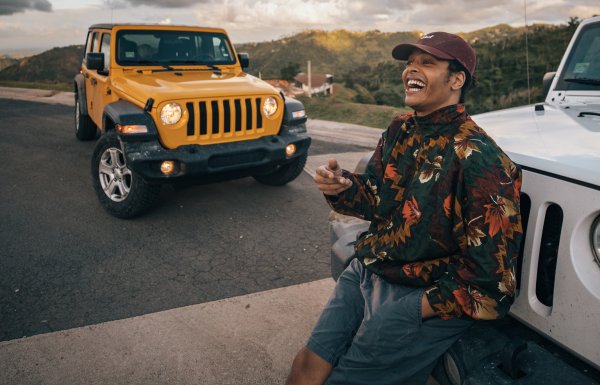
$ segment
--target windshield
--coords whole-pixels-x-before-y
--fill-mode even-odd
[[[176,65],[226,65],[235,64],[236,60],[228,39],[225,34],[209,32],[177,31],[138,30],[132,31],[122,30],[117,33],[116,59],[117,63],[124,66],[157,65],[163,66]]]
[[[556,86],[556,90],[595,90],[600,91],[600,23],[592,23],[583,28],[580,33],[567,60],[565,68]]]

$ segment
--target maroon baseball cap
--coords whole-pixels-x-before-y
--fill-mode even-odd
[[[415,48],[426,52],[440,59],[447,60],[456,60],[463,65],[471,77],[474,77],[476,64],[476,54],[472,47],[463,39],[456,35],[444,32],[435,32],[424,35],[416,43],[412,44],[406,43],[397,45],[392,52],[392,56],[396,59],[406,61]]]

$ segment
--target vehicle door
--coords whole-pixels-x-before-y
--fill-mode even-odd
[[[85,80],[86,106],[89,116],[93,119],[91,111],[92,111],[93,106],[91,102],[93,94],[96,88],[95,86],[96,82],[95,80],[92,82],[91,72],[95,72],[89,70],[86,65],[85,55],[84,60],[82,64],[82,73]],[[99,52],[99,41],[100,33],[96,31],[90,31],[86,43],[85,51],[84,55],[95,52]]]
[[[88,107],[89,115],[96,124],[96,125],[102,129],[102,116],[104,107],[110,98],[110,93],[108,85],[111,56],[111,35],[109,31],[102,31],[99,38],[99,46],[95,52],[99,52],[104,54],[104,66],[102,70],[94,71],[88,71],[90,84],[87,94],[88,98]]]

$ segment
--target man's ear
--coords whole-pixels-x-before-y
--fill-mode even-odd
[[[452,76],[452,80],[451,87],[453,91],[459,90],[462,88],[466,80],[466,75],[464,71],[458,71],[460,72],[453,73]]]

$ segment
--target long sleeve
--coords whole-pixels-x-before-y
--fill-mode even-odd
[[[352,181],[352,186],[348,189],[337,195],[331,196],[325,195],[326,200],[332,209],[342,214],[358,217],[367,220],[373,220],[375,210],[380,201],[379,193],[380,183],[382,176],[382,149],[385,143],[386,132],[384,132],[371,158],[368,163],[364,174],[360,174],[352,173],[346,170],[342,170],[342,176]]]
[[[457,317],[464,315],[477,319],[494,319],[502,317],[507,313],[514,299],[516,280],[514,266],[518,256],[522,233],[519,203],[521,176],[520,170],[502,153],[486,157],[486,148],[470,153],[470,157],[466,165],[461,185],[454,202],[454,214],[456,218],[454,232],[458,238],[462,257],[460,264],[450,264],[447,272],[426,290],[427,297],[436,314],[443,318]]]

